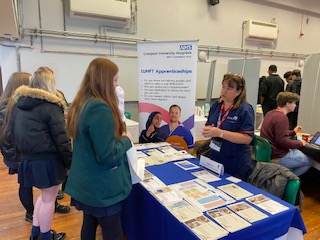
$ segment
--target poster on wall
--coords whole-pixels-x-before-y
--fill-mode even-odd
[[[146,125],[148,118],[152,113],[159,112],[162,118],[161,126],[170,123],[169,112],[170,105],[178,105],[180,108],[179,124],[190,130],[194,127],[194,117],[195,97],[196,89],[197,63],[198,41],[166,41],[164,42],[144,42],[138,43],[139,96],[139,120],[140,132],[146,129]]]

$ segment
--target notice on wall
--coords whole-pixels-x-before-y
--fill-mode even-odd
[[[162,125],[169,123],[169,117],[168,110],[171,105],[176,104],[181,107],[181,114],[180,121],[184,126],[190,130],[194,127],[194,113],[196,86],[198,41],[169,41],[167,42],[144,42],[138,43],[139,94],[139,112],[140,132],[144,129],[146,121],[150,113],[156,111],[160,112],[163,120]]]

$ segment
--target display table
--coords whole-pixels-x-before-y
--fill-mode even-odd
[[[126,121],[127,131],[130,132],[133,138],[133,142],[136,143],[140,142],[139,141],[139,123],[130,119],[126,119]]]
[[[320,172],[320,149],[316,149],[310,146],[307,145],[299,149],[302,151],[302,152],[308,156],[313,159],[313,167],[319,170]]]
[[[131,193],[124,205],[123,212],[123,228],[128,240],[188,240],[199,239],[192,231],[179,221],[140,184],[135,184]],[[254,223],[249,227],[236,232],[230,233],[221,239],[245,240],[270,239],[292,240],[297,239],[303,239],[303,235],[306,231],[305,225],[297,208],[268,193],[261,190],[243,181],[236,184],[249,191],[255,195],[261,193],[288,207],[289,209],[274,215],[267,214],[269,217]],[[147,167],[147,169],[167,185],[190,180],[195,178],[191,173],[180,168],[173,163],[170,162],[165,164]],[[224,179],[229,175],[225,174],[220,181],[212,182],[209,184],[215,187],[227,184],[232,182]],[[192,159],[191,162],[198,164],[199,159]]]

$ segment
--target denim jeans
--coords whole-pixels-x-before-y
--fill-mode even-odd
[[[293,173],[298,176],[299,176],[306,172],[312,165],[312,159],[297,149],[289,149],[289,151],[286,156],[285,156],[278,160],[277,164],[284,166],[288,168],[292,168],[294,169]]]

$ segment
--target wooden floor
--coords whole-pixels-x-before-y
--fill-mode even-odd
[[[18,198],[18,192],[17,175],[8,175],[6,167],[1,158],[0,165],[0,239],[9,240],[16,240],[29,239],[29,236],[31,228],[31,223],[24,221],[25,212]],[[302,189],[305,196],[303,200],[303,207],[302,216],[308,231],[303,238],[306,240],[319,240],[320,238],[320,172],[312,168],[308,173],[302,176]],[[78,240],[80,239],[79,235],[82,222],[82,214],[72,207],[70,213],[66,214],[55,214],[54,217],[52,229],[66,232],[68,240]],[[63,204],[69,205],[70,197],[65,195],[65,199],[58,201]],[[100,228],[97,233],[97,240],[101,240],[102,238]],[[35,191],[37,196],[39,192]]]
[[[24,220],[26,212],[20,202],[18,195],[17,175],[8,175],[7,172],[8,171],[1,157],[0,168],[0,240],[25,240],[29,239],[32,224]],[[52,228],[58,232],[65,232],[68,240],[80,240],[80,233],[82,222],[82,212],[77,211],[74,207],[71,207],[71,212],[66,214],[61,214],[55,213]],[[70,196],[66,195],[59,203],[69,206],[70,200]],[[102,240],[101,230],[98,228],[96,240]],[[39,195],[39,191],[34,188],[34,200]]]

